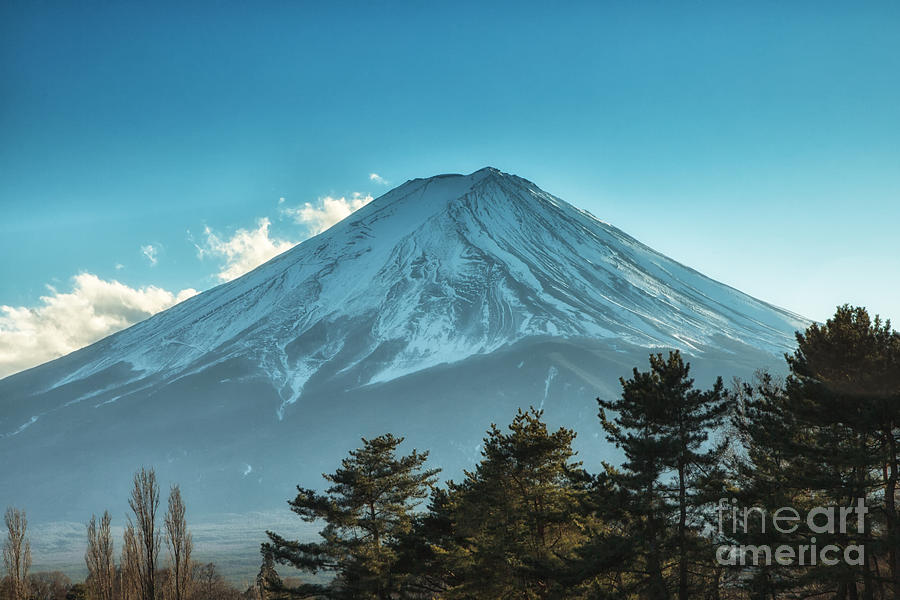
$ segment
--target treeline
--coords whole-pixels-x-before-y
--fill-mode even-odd
[[[185,519],[186,511],[179,486],[171,486],[163,521],[159,523],[160,490],[154,470],[142,468],[134,477],[129,503],[131,514],[127,519],[118,564],[115,556],[111,528],[111,517],[106,510],[99,519],[94,514],[87,526],[87,547],[85,558],[88,574],[85,582],[73,584],[63,573],[57,572],[31,574],[31,549],[27,534],[27,519],[24,511],[11,507],[6,510],[5,519],[7,534],[3,549],[5,575],[0,583],[0,600],[238,600],[259,598],[256,589],[252,587],[242,593],[228,584],[214,563],[199,563],[192,560],[193,541]],[[166,550],[163,565],[160,558],[162,544]]]
[[[301,487],[289,505],[304,521],[324,523],[319,542],[294,541],[268,531],[258,578],[260,598],[409,599],[723,599],[774,600],[791,598],[882,599],[900,597],[900,519],[896,503],[900,425],[900,334],[861,308],[841,307],[828,322],[797,334],[797,351],[786,357],[789,374],[783,381],[761,371],[754,382],[735,381],[727,390],[720,378],[708,389],[698,390],[680,353],[650,356],[649,368],[621,381],[621,397],[599,400],[599,419],[607,436],[624,454],[624,463],[589,474],[576,459],[571,428],[548,429],[539,410],[520,411],[506,429],[492,425],[484,441],[481,460],[459,480],[437,485],[438,471],[427,467],[427,452],[399,453],[403,439],[389,434],[365,440],[326,479],[329,484],[323,493]],[[277,565],[334,575],[328,584],[287,585],[279,576]]]

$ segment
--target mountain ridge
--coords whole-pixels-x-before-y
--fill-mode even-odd
[[[0,452],[30,457],[0,465],[0,497],[28,507],[38,519],[84,517],[115,498],[125,498],[131,472],[141,465],[156,465],[162,481],[180,482],[198,518],[225,511],[238,513],[276,507],[298,481],[310,486],[362,437],[393,431],[428,450],[449,478],[472,464],[487,424],[507,422],[520,406],[544,407],[549,423],[578,429],[578,444],[587,465],[612,458],[596,418],[595,397],[616,395],[617,378],[646,363],[647,353],[679,348],[688,355],[700,385],[718,375],[749,377],[761,366],[777,371],[794,342],[793,333],[809,322],[717,282],[657,252],[618,229],[544,191],[530,181],[490,168],[471,173],[410,180],[369,203],[342,221],[235,280],[217,286],[148,319],[67,356],[0,380]]]
[[[381,345],[407,337],[407,348],[363,384],[381,382],[435,365],[494,350],[530,335],[623,339],[650,347],[679,344],[693,350],[712,343],[716,333],[777,353],[790,348],[792,331],[804,325],[803,318],[747,296],[657,252],[600,219],[545,192],[529,181],[487,166],[468,175],[450,174],[410,180],[375,200],[330,229],[303,242],[239,278],[216,287],[78,352],[81,356],[99,348],[101,357],[87,362],[49,386],[47,391],[92,376],[121,362],[129,364],[136,379],[169,370],[174,378],[190,370],[206,354],[224,359],[248,348],[239,339],[267,327],[263,342],[253,344],[284,401],[277,414],[301,397],[305,380],[344,348],[335,335],[310,351],[306,361],[298,360],[298,350],[322,319],[338,328],[348,319],[364,320],[371,340],[369,355],[376,353]],[[704,312],[707,321],[729,324],[720,311],[722,294],[743,302],[742,311],[770,311],[783,321],[774,325],[732,310],[731,319],[743,320],[743,328],[723,326],[717,331],[691,317],[690,312]],[[678,323],[660,321],[660,303],[678,311]],[[349,262],[360,268],[328,284]],[[683,283],[698,293],[686,295],[672,285]],[[473,313],[477,308],[484,312],[480,323]]]

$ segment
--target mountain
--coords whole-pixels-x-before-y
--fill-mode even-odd
[[[83,519],[107,506],[123,507],[131,473],[141,465],[154,464],[163,479],[180,482],[196,519],[283,505],[297,482],[310,487],[364,436],[388,431],[407,436],[410,445],[428,449],[449,478],[477,459],[480,439],[490,422],[509,423],[517,407],[542,406],[551,422],[576,427],[587,465],[611,455],[597,424],[595,396],[617,394],[617,377],[646,364],[648,352],[678,347],[689,355],[701,383],[718,374],[747,376],[760,366],[778,367],[806,320],[715,281],[655,251],[608,224],[515,176],[487,167],[468,175],[445,175],[408,181],[330,228],[237,279],[207,291],[145,321],[58,360],[0,380],[0,453],[19,458],[0,464],[0,500],[26,507],[35,519]]]

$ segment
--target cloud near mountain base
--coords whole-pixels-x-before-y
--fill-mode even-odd
[[[162,311],[198,293],[195,289],[185,289],[176,293],[153,285],[135,289],[115,280],[105,280],[91,273],[82,273],[73,278],[73,290],[65,294],[48,285],[49,294],[41,297],[38,305],[33,307],[0,305],[0,377],[4,377],[72,352]],[[239,229],[229,236],[221,236],[207,227],[203,244],[197,246],[199,258],[214,257],[221,261],[214,277],[223,282],[231,281],[291,248],[303,239],[322,232],[373,200],[371,195],[355,193],[348,198],[324,197],[314,204],[309,203],[293,208],[282,208],[281,213],[306,229],[299,240],[280,239],[271,235],[269,218],[261,218],[254,229]],[[142,253],[153,267],[158,261],[159,245],[141,246]]]
[[[0,378],[67,354],[147,318],[196,294],[196,290],[189,288],[176,293],[154,286],[133,288],[114,280],[105,280],[91,273],[83,273],[74,277],[72,292],[62,293],[48,286],[50,293],[40,298],[41,304],[35,307],[0,306]]]

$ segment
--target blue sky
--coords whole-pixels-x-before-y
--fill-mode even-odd
[[[70,293],[79,274],[122,283],[121,295],[152,286],[171,292],[212,287],[242,257],[226,253],[241,246],[234,234],[245,229],[246,244],[298,242],[317,224],[285,209],[379,195],[391,187],[369,178],[375,172],[392,184],[444,172],[469,172],[488,165],[523,176],[668,255],[741,290],[812,318],[825,319],[839,302],[861,304],[900,321],[900,240],[900,3],[771,2],[591,3],[556,6],[521,3],[231,3],[8,2],[0,6],[0,306],[38,310],[44,296]]]

